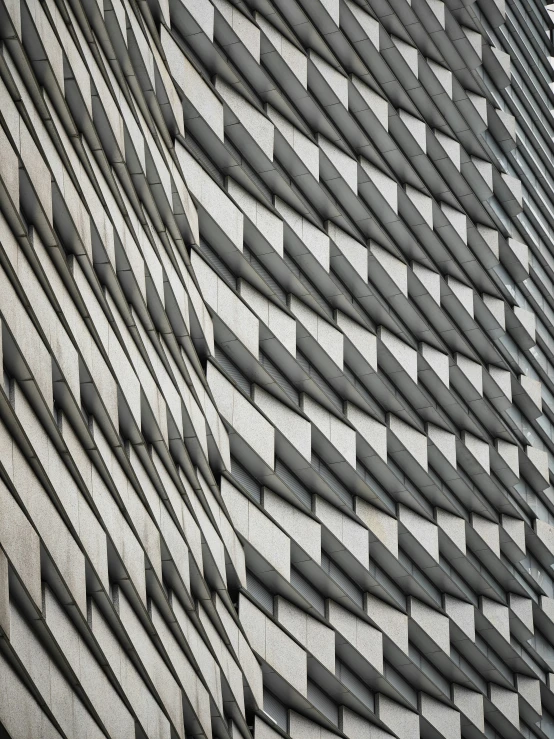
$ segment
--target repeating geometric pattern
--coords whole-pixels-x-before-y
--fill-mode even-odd
[[[554,109],[552,18],[539,0],[89,0],[0,0],[0,347],[4,372],[0,400],[0,736],[15,739],[280,739],[478,739],[554,739],[554,434]]]

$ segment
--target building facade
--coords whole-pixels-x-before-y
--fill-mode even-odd
[[[0,737],[19,739],[554,739],[554,456],[554,50],[550,10],[538,0],[0,0],[0,352],[4,368],[0,402]]]

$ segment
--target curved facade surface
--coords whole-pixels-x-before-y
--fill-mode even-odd
[[[554,174],[553,22],[538,0],[0,0],[0,350],[4,367],[0,403],[0,737],[23,739],[554,739],[554,493],[549,472],[554,460]]]

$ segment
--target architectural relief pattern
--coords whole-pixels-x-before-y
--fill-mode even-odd
[[[552,19],[540,0],[27,0],[0,0],[0,311],[3,381],[0,393],[0,737],[30,739],[554,739],[554,452],[554,118]]]

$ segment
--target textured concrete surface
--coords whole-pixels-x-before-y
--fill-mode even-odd
[[[0,738],[41,739],[554,739],[554,495],[549,472],[554,450],[554,43],[554,10],[533,0],[0,0],[0,560]]]

